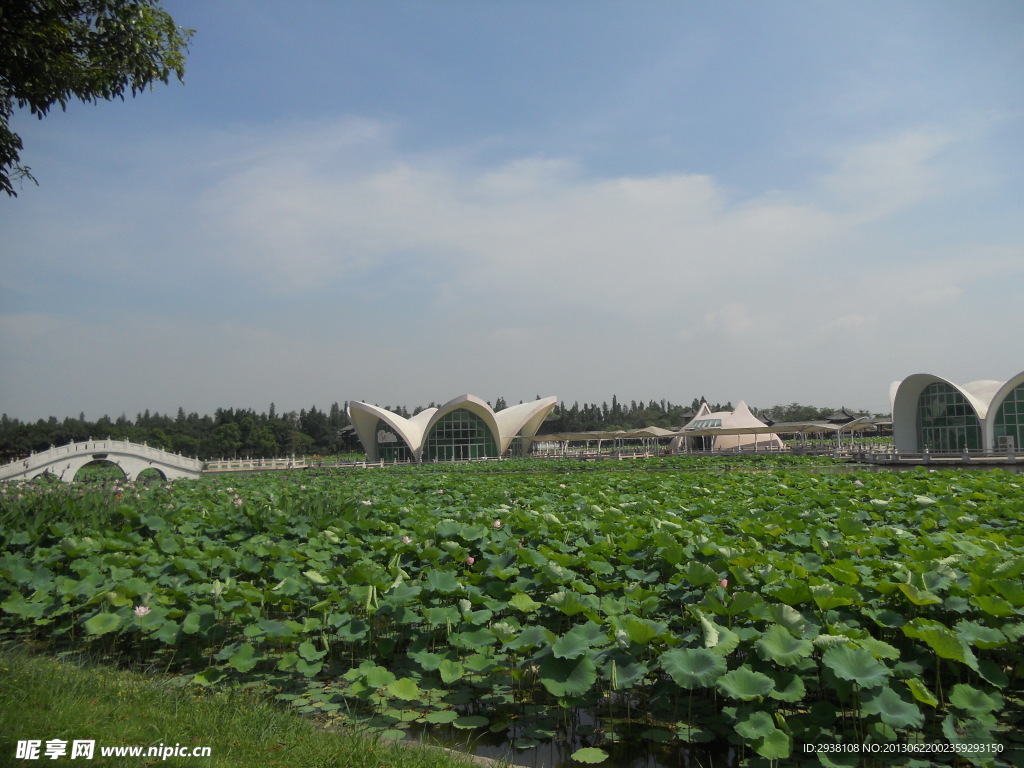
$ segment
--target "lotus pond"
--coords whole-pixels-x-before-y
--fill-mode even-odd
[[[0,633],[7,640],[42,642],[54,650],[88,647],[124,661],[145,661],[198,686],[252,685],[323,720],[374,729],[392,737],[438,729],[507,741],[513,762],[529,763],[539,745],[572,763],[626,764],[642,752],[658,764],[1023,765],[1024,756],[1024,479],[1002,472],[813,473],[800,464],[757,463],[757,472],[714,472],[682,461],[585,465],[562,461],[291,472],[148,484],[11,485],[0,488]]]

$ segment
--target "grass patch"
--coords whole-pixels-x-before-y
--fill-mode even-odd
[[[37,761],[15,759],[18,740],[36,739],[43,742],[39,757],[48,765],[94,765],[111,766],[188,765],[206,768],[332,768],[339,767],[468,768],[470,761],[438,750],[398,744],[354,732],[321,730],[308,720],[248,691],[212,692],[172,686],[169,681],[129,671],[38,656],[18,647],[0,647],[0,765],[31,765]],[[210,757],[102,757],[100,747],[149,746],[211,747]],[[96,740],[93,760],[69,759],[73,739]],[[53,761],[45,757],[46,740],[68,741],[66,758]]]

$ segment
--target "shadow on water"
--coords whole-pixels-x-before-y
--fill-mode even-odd
[[[725,743],[692,746],[677,742],[661,744],[651,740],[636,738],[609,743],[580,737],[550,739],[542,743],[517,735],[515,729],[501,733],[473,732],[442,726],[414,726],[409,731],[407,740],[437,746],[523,768],[577,768],[581,763],[571,759],[571,755],[581,748],[598,745],[609,756],[599,764],[604,768],[735,768],[738,764],[735,748]]]

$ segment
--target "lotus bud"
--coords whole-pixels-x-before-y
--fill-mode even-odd
[[[472,566],[476,559],[471,556],[467,556],[469,557],[466,557],[465,562],[467,566]]]

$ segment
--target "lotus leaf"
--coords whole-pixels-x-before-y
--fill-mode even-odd
[[[588,747],[577,750],[569,756],[571,759],[577,762],[591,764],[597,764],[602,762],[607,759],[609,755],[601,749],[593,747]]]
[[[534,600],[524,593],[516,593],[513,597],[509,599],[508,604],[513,608],[524,613],[531,613],[537,610],[542,604]]]
[[[458,713],[453,710],[434,710],[427,714],[424,719],[429,723],[436,724],[450,724],[459,717]]]
[[[443,682],[450,683],[462,678],[464,674],[464,670],[463,666],[460,662],[450,659],[445,659],[437,666]]]
[[[977,659],[963,639],[938,622],[918,618],[903,626],[903,632],[909,637],[925,641],[939,657],[961,662],[977,671],[978,667]]]
[[[693,689],[712,686],[726,671],[727,666],[723,657],[707,649],[680,648],[663,653],[660,658],[660,664],[679,686],[688,689]]]
[[[1015,616],[1017,612],[1013,605],[1006,599],[997,595],[980,595],[971,597],[970,601],[986,614],[992,616],[1003,617]]]
[[[777,625],[771,625],[756,643],[758,654],[763,658],[784,667],[791,666],[812,653],[814,647],[811,641],[801,638],[796,638],[784,627]]]
[[[791,756],[792,746],[789,735],[780,729],[776,729],[755,743],[755,751],[763,757],[769,760],[783,760]]]
[[[250,643],[243,643],[239,648],[228,660],[228,664],[239,672],[244,673],[248,672],[258,664],[259,660],[256,650]]]
[[[627,616],[621,620],[621,626],[627,634],[631,641],[640,645],[646,645],[667,631],[667,627],[665,623],[638,618],[634,616]]]
[[[847,645],[833,646],[825,651],[822,657],[822,662],[834,672],[836,676],[844,680],[855,682],[863,688],[871,688],[883,685],[891,672],[868,651],[862,648],[853,648]]]
[[[408,701],[414,701],[422,698],[422,692],[414,680],[407,677],[402,677],[386,685],[388,693],[396,698]]]
[[[555,641],[552,645],[552,654],[559,658],[576,658],[588,652],[590,648],[602,642],[607,642],[607,638],[600,626],[588,621],[587,623],[577,626]]]
[[[737,721],[734,727],[737,733],[746,738],[753,740],[762,738],[775,730],[775,721],[769,713],[762,711],[754,711],[744,718]]]
[[[986,713],[996,711],[1002,708],[1004,704],[1002,696],[997,693],[987,694],[967,684],[955,684],[949,696],[949,702],[955,707],[971,713]]]
[[[84,624],[86,631],[92,635],[101,635],[110,633],[119,629],[122,623],[122,619],[120,615],[115,613],[100,613],[87,620]]]
[[[926,590],[917,587],[908,583],[902,583],[898,585],[899,590],[915,605],[919,606],[937,604],[942,603],[942,598]]]
[[[295,668],[299,673],[308,678],[315,677],[321,670],[324,665],[320,662],[310,662],[303,658],[300,657],[295,660]]]
[[[942,731],[947,740],[956,747],[959,754],[969,760],[972,764],[980,766],[995,765],[996,751],[985,749],[998,743],[989,725],[979,719],[961,719],[950,713],[942,722]]]
[[[596,681],[597,673],[595,664],[588,654],[574,659],[561,659],[549,654],[542,660],[539,668],[540,682],[552,695],[559,697],[580,696],[586,693]]]
[[[938,706],[939,701],[923,682],[917,678],[908,678],[905,682],[913,697],[918,701],[932,707]]]
[[[798,673],[781,670],[776,670],[769,676],[773,678],[774,689],[768,693],[770,697],[779,701],[792,702],[800,702],[806,694],[806,687],[802,678]]]
[[[451,594],[461,590],[461,585],[455,574],[449,571],[436,570],[435,569],[428,572],[426,579],[426,584],[432,590],[444,594]]]
[[[875,714],[880,716],[882,722],[894,728],[909,728],[916,729],[922,727],[924,720],[924,716],[916,705],[903,699],[896,691],[889,687],[881,687],[866,691],[862,699],[862,711],[867,714]]]
[[[843,606],[855,604],[860,598],[859,594],[854,588],[845,585],[835,586],[825,583],[810,586],[810,591],[814,601],[820,610],[828,610]]]
[[[771,678],[763,673],[754,671],[744,666],[729,672],[717,679],[716,685],[724,694],[730,697],[747,701],[761,698],[769,694],[774,688],[774,683]]]

